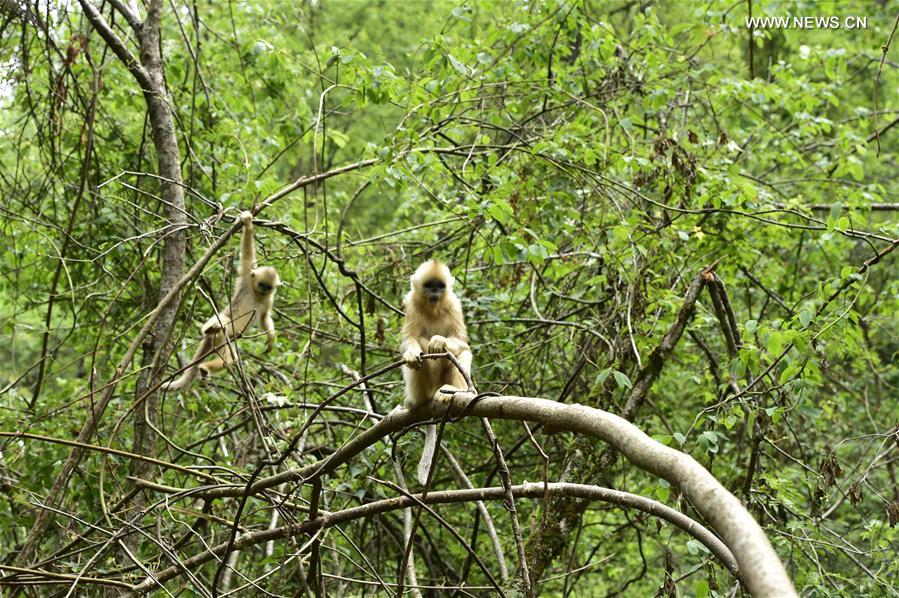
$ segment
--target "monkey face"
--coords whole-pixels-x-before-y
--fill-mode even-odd
[[[280,286],[280,280],[276,270],[272,267],[260,267],[251,272],[251,282],[254,292],[260,296],[266,296],[274,292],[277,287]]]
[[[434,278],[436,279],[430,279],[424,283],[423,288],[426,298],[431,305],[436,304],[442,297],[446,289],[446,283],[441,279]]]
[[[429,260],[419,266],[411,278],[411,289],[417,301],[425,301],[433,307],[445,296],[452,293],[453,278],[447,266],[436,260]]]

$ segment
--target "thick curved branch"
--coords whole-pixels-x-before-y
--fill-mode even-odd
[[[636,466],[667,480],[680,489],[723,540],[735,556],[749,591],[757,596],[796,596],[790,579],[762,529],[745,509],[740,501],[723,487],[705,468],[688,455],[656,442],[628,421],[605,411],[575,404],[565,404],[539,398],[499,396],[478,399],[460,398],[432,403],[413,412],[398,406],[380,422],[357,436],[327,458],[314,464],[258,480],[249,486],[241,485],[220,486],[192,492],[193,496],[218,497],[252,495],[286,482],[309,479],[330,473],[387,435],[404,429],[414,424],[435,418],[472,416],[540,422],[553,431],[570,431],[589,435],[606,441]],[[141,486],[165,492],[173,489],[147,482],[140,482]]]
[[[681,529],[700,542],[732,573],[739,578],[741,574],[736,559],[720,539],[702,525],[676,510],[649,498],[597,486],[563,483],[552,483],[545,486],[542,482],[517,485],[511,488],[512,494],[517,498],[541,499],[547,494],[608,502],[622,507],[637,509],[667,521]],[[506,499],[507,488],[501,487],[429,492],[427,496],[417,495],[403,496],[376,501],[341,511],[326,514],[312,520],[273,529],[243,534],[235,543],[234,548],[241,549],[271,540],[312,533],[357,519],[373,516],[414,506],[422,502],[429,505]],[[192,569],[221,555],[227,550],[227,541],[212,548],[156,573],[133,588],[135,593],[145,593],[154,589],[157,585],[182,574],[185,568]]]

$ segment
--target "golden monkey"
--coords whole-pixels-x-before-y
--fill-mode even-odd
[[[201,328],[203,340],[190,365],[178,379],[163,385],[163,390],[184,390],[194,381],[198,374],[204,379],[233,362],[236,355],[232,342],[244,333],[258,315],[259,327],[266,332],[268,352],[273,348],[276,336],[271,315],[276,288],[282,284],[274,267],[257,267],[253,235],[252,214],[246,210],[237,217],[243,225],[237,285],[228,306],[205,322]],[[216,357],[197,366],[197,361],[214,352]]]
[[[468,388],[465,378],[450,360],[421,360],[422,352],[439,353],[447,351],[456,356],[461,366],[470,377],[472,355],[459,299],[453,292],[454,279],[447,266],[436,260],[429,260],[420,265],[411,278],[411,288],[404,300],[405,319],[402,331],[403,340],[400,349],[406,365],[404,369],[405,391],[405,406],[411,410],[429,402]],[[431,425],[426,428],[425,444],[418,470],[418,482],[425,485],[436,447],[436,427]]]

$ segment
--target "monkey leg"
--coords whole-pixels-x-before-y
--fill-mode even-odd
[[[230,319],[224,311],[215,315],[214,315],[207,320],[201,328],[201,333],[205,336],[220,334],[230,322]]]
[[[442,364],[443,369],[441,378],[444,383],[439,387],[434,396],[435,400],[445,400],[458,395],[474,396],[470,391],[468,384],[462,372],[452,363],[447,362]],[[465,349],[457,357],[459,364],[467,375],[470,377],[472,354],[470,350]]]
[[[473,356],[470,350],[466,349],[456,356],[465,373],[471,376],[471,367]],[[456,370],[457,374],[458,372],[457,368]]]
[[[444,383],[460,390],[468,390],[468,383],[465,376],[470,376],[472,359],[472,353],[466,349],[460,353],[457,357],[459,364],[464,372],[463,374],[456,365],[450,362],[446,362],[442,365],[445,367],[445,373],[442,379]]]
[[[206,380],[211,374],[225,368],[224,360],[220,358],[217,358],[204,363],[199,366],[199,371],[201,379]]]
[[[222,335],[216,338],[216,345],[225,342],[221,347],[217,347],[215,351],[217,357],[200,365],[199,370],[201,378],[205,380],[212,374],[221,370],[233,363],[236,352],[234,347],[231,346],[233,342]]]
[[[466,352],[470,353],[470,348],[467,343],[456,337],[450,337],[445,338],[445,350],[450,352],[458,358],[460,358]]]
[[[434,400],[447,400],[452,398],[456,393],[465,391],[464,389],[450,384],[446,384],[437,389],[434,395]]]
[[[425,404],[433,399],[434,393],[436,388],[435,379],[432,370],[432,363],[425,362],[419,369],[415,370],[407,368],[403,368],[403,374],[405,381],[406,392],[405,405],[408,409],[413,409]]]
[[[475,394],[464,387],[460,388],[452,385],[442,385],[435,393],[434,396],[434,401],[444,401],[451,400],[455,398],[463,398],[467,400],[474,398]]]

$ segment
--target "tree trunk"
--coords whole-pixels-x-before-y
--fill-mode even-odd
[[[153,85],[152,92],[145,92],[154,145],[157,153],[158,172],[162,182],[161,196],[165,204],[165,213],[171,232],[167,234],[163,245],[159,297],[166,296],[183,274],[186,238],[185,231],[186,218],[179,148],[172,111],[172,103],[166,87],[160,37],[162,0],[154,0],[150,4],[147,16],[141,29],[140,42],[140,60]],[[156,434],[149,424],[155,425],[159,397],[156,392],[144,396],[153,383],[163,361],[159,358],[166,354],[166,343],[180,302],[174,301],[163,310],[150,337],[143,347],[142,366],[152,366],[142,368],[136,386],[136,406],[134,426],[133,453],[150,456],[155,453]],[[131,474],[140,478],[149,467],[146,462],[135,460],[132,464]]]
[[[166,205],[165,209],[168,226],[163,244],[159,301],[169,293],[181,277],[184,262],[186,220],[179,151],[170,102],[165,84],[160,46],[162,0],[151,0],[144,24],[121,3],[114,3],[114,9],[118,10],[140,37],[140,62],[136,60],[89,0],[79,1],[92,25],[134,76],[144,95],[151,123],[153,141],[156,148],[161,186],[161,196]],[[14,562],[27,563],[42,541],[53,520],[53,508],[57,507],[72,475],[84,454],[84,449],[75,448],[63,464],[44,502],[47,508],[38,509],[35,520]],[[114,390],[136,347],[131,347],[114,373],[112,381],[105,389],[93,407],[78,435],[77,442],[88,443],[94,434],[104,411],[113,397]],[[176,299],[164,304],[143,345],[145,357],[158,354],[171,327],[179,303]],[[155,437],[148,433],[143,407],[139,405],[135,429],[135,452],[145,453],[155,444]],[[152,376],[142,370],[137,386],[138,397],[142,395]],[[152,417],[155,413],[155,397],[145,411]]]

